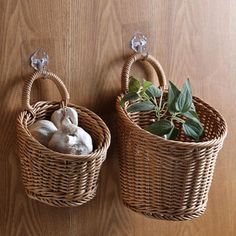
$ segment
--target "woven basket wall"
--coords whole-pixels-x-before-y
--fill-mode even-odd
[[[85,108],[71,104],[66,104],[69,99],[69,95],[62,81],[54,74],[49,72],[47,77],[53,80],[56,84],[62,96],[62,102],[44,102],[40,101],[33,105],[29,103],[31,87],[34,81],[42,77],[42,73],[36,72],[33,76],[26,81],[23,94],[23,105],[25,110],[20,113],[17,119],[18,155],[20,159],[22,177],[26,193],[31,198],[53,206],[64,207],[77,206],[85,203],[90,200],[95,196],[97,187],[100,168],[106,157],[107,150],[110,144],[110,132],[105,124],[96,114]],[[88,155],[76,155],[64,154],[53,151],[42,145],[35,139],[32,136],[28,129],[29,125],[40,119],[50,119],[52,113],[63,105],[76,108],[79,118],[79,126],[86,130],[92,137],[94,147],[94,151]]]
[[[152,134],[146,131],[142,128],[150,124],[155,116],[152,112],[146,112],[126,113],[127,103],[124,109],[120,106],[120,101],[124,94],[118,97],[116,106],[118,117],[118,132],[120,156],[120,175],[122,198],[125,205],[135,211],[156,219],[171,220],[188,220],[199,216],[203,214],[206,208],[208,198],[208,194],[212,181],[217,155],[223,144],[227,131],[226,123],[220,114],[209,105],[198,98],[194,97],[193,100],[197,112],[205,130],[205,136],[200,142],[196,143],[187,138],[182,131],[176,141],[166,140],[163,138]],[[145,60],[149,62],[153,65],[157,73],[161,87],[166,87],[166,81],[165,76],[160,64],[151,56],[144,57],[140,54],[135,54],[128,59],[124,66],[122,74],[122,87],[124,92],[127,91],[130,69],[133,63],[139,60]]]

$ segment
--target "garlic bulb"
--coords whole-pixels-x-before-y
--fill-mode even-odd
[[[91,153],[93,150],[92,138],[85,130],[78,126],[78,115],[75,109],[69,107],[65,108],[61,108],[57,110],[53,113],[51,117],[51,121],[45,120],[39,120],[29,127],[29,129],[33,137],[34,137],[42,144],[55,151],[68,154],[81,155],[85,155]]]
[[[77,112],[74,108],[68,107],[64,108],[61,108],[57,110],[52,114],[51,119],[51,120],[55,125],[58,129],[60,129],[62,125],[62,122],[66,116],[68,118],[64,123],[67,121],[67,124],[73,124],[77,126],[78,126],[78,116]]]
[[[92,138],[91,137],[84,129],[73,124],[65,125],[62,124],[62,128],[55,132],[51,138],[49,142],[48,147],[55,151],[63,153],[79,155],[85,155],[91,153],[93,150]]]
[[[33,137],[37,140],[43,145],[47,147],[49,141],[52,136],[57,130],[56,126],[50,121],[46,120],[39,120],[37,121],[29,127],[29,130]]]

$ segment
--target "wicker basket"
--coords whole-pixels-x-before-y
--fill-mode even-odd
[[[141,128],[151,123],[151,120],[156,116],[151,112],[146,112],[126,113],[127,103],[124,109],[120,107],[120,101],[124,94],[118,97],[116,106],[118,115],[118,132],[120,155],[120,173],[121,189],[123,201],[126,206],[135,211],[156,219],[171,220],[188,220],[199,216],[203,214],[206,208],[208,197],[218,152],[221,148],[227,132],[227,127],[225,122],[221,115],[213,108],[198,98],[194,96],[193,101],[205,130],[205,137],[197,143],[192,141],[186,137],[182,131],[176,141],[166,140],[150,133]],[[159,62],[149,55],[145,57],[140,54],[133,54],[127,61],[124,66],[122,74],[122,89],[124,93],[127,91],[129,79],[130,70],[133,63],[140,60],[144,60],[150,63],[156,71],[159,79],[160,86],[165,87],[166,83],[165,75]]]
[[[53,81],[57,86],[62,97],[62,102],[56,102],[40,101],[33,105],[30,105],[30,93],[34,81],[42,77],[42,73],[36,72],[33,76],[26,81],[23,93],[23,102],[24,110],[19,115],[17,119],[18,154],[20,158],[22,177],[26,192],[29,197],[50,205],[60,207],[66,207],[82,205],[92,199],[96,193],[98,178],[101,166],[106,157],[107,150],[110,144],[110,132],[105,124],[96,114],[85,108],[71,104],[67,105],[76,109],[79,116],[79,126],[83,127],[93,138],[94,151],[88,155],[76,155],[64,154],[53,151],[42,145],[32,136],[27,127],[39,119],[50,119],[52,113],[62,106],[66,106],[69,99],[69,95],[65,86],[58,76],[48,71],[47,77]]]

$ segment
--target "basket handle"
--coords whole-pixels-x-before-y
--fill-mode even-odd
[[[157,74],[160,86],[166,88],[167,83],[165,74],[163,69],[160,63],[152,56],[148,54],[146,56],[140,53],[136,53],[131,56],[128,59],[125,63],[123,67],[121,79],[122,79],[122,92],[124,93],[128,91],[129,79],[131,67],[136,61],[146,61],[150,63],[153,67],[155,70]]]
[[[30,104],[30,97],[32,86],[35,80],[42,78],[44,78],[44,77],[53,81],[56,85],[61,95],[62,99],[62,105],[66,107],[70,97],[68,92],[64,84],[60,78],[58,76],[51,72],[46,72],[46,74],[44,74],[40,71],[36,71],[31,77],[27,79],[24,85],[22,99],[22,104],[24,109],[29,111],[33,114],[34,114],[32,106]]]

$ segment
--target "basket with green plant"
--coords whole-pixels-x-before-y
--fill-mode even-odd
[[[122,93],[117,99],[118,131],[121,191],[124,204],[132,210],[157,219],[174,220],[188,220],[202,215],[205,211],[215,165],[218,153],[222,146],[227,133],[226,123],[220,113],[200,99],[192,95],[190,81],[186,80],[180,91],[172,82],[167,83],[165,74],[159,62],[153,56],[136,53],[127,60],[124,65],[121,78],[122,84]],[[130,75],[131,66],[137,61],[145,61],[152,65],[156,72],[159,83],[159,87],[146,80],[140,81]]]

